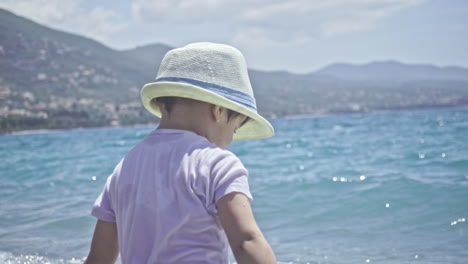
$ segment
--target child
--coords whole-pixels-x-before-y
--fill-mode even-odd
[[[229,244],[238,263],[276,263],[274,253],[258,227],[252,213],[250,205],[252,198],[249,190],[247,170],[234,154],[224,149],[235,139],[249,139],[271,137],[274,133],[272,126],[258,114],[244,58],[238,50],[230,46],[211,43],[195,43],[168,52],[163,59],[155,82],[147,84],[142,88],[141,95],[144,106],[152,113],[161,117],[159,127],[133,148],[120,162],[109,177],[103,191],[94,204],[92,215],[98,218],[89,255],[85,263],[115,263],[120,250],[122,263],[228,263],[228,248]]]

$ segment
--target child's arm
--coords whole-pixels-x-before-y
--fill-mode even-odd
[[[232,250],[236,260],[239,264],[250,263],[276,263],[276,259],[272,250],[255,221],[248,198],[242,193],[233,192],[224,196],[217,202],[218,214],[222,225],[228,238]]]
[[[100,264],[115,263],[119,253],[117,234],[117,228],[115,222],[109,222],[98,220],[96,224],[91,246],[90,252],[84,264]]]

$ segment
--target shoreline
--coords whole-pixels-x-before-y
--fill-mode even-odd
[[[46,129],[31,129],[21,130],[10,132],[4,133],[0,133],[0,136],[13,135],[20,135],[41,134],[56,133],[66,131],[74,131],[100,129],[112,129],[133,128],[141,128],[157,126],[158,122],[153,124],[138,124],[126,126],[107,126],[85,127],[78,127],[68,128]]]
[[[354,111],[332,112],[325,113],[307,114],[290,115],[282,116],[278,116],[267,118],[269,120],[278,120],[282,119],[291,120],[297,120],[309,118],[321,118],[333,116],[337,116],[355,114],[380,114],[392,112],[415,111],[437,110],[450,109],[468,109],[468,105],[458,105],[454,106],[433,106],[423,107],[405,108],[385,109],[381,109],[369,111]],[[148,127],[157,126],[158,122],[153,123],[137,124],[125,126],[112,126],[104,125],[106,126],[86,127],[60,128],[54,129],[29,129],[13,131],[12,132],[0,133],[0,136],[13,135],[19,135],[42,134],[54,133],[64,131],[90,130],[93,129],[111,129],[134,128],[141,128]]]
[[[381,109],[365,111],[352,111],[334,112],[311,114],[299,114],[295,115],[279,116],[266,119],[270,120],[283,119],[292,120],[296,120],[308,118],[321,118],[325,117],[346,115],[361,114],[381,114],[394,112],[415,111],[441,110],[448,109],[468,109],[468,105],[456,105],[450,106],[444,105],[446,106],[437,106],[419,107],[397,108]]]

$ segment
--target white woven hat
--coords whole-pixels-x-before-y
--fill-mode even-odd
[[[251,85],[249,80],[247,66],[244,58],[240,51],[230,46],[214,43],[203,42],[190,44],[184,47],[171,50],[165,56],[162,61],[155,81],[144,85],[141,91],[141,97],[145,108],[156,116],[161,117],[160,108],[151,99],[159,97],[183,97],[210,103],[224,107],[250,117],[249,121],[236,131],[233,139],[253,139],[270,137],[274,135],[274,129],[268,121],[257,113],[256,103]]]

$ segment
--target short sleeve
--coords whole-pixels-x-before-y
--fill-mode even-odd
[[[112,193],[112,183],[117,173],[120,173],[120,169],[123,161],[123,159],[115,168],[112,174],[108,178],[102,192],[95,201],[91,214],[92,215],[101,220],[109,222],[116,222],[115,213],[114,211],[111,197]]]
[[[213,213],[217,213],[216,204],[223,196],[233,192],[238,192],[247,196],[250,202],[253,199],[250,190],[248,180],[248,172],[238,157],[236,157],[233,153],[224,150],[212,160],[210,172],[210,177],[212,181],[211,187],[212,200],[211,198],[212,205],[207,209]]]
[[[112,176],[111,174],[108,178],[106,185],[105,185],[103,190],[96,200],[93,207],[91,214],[97,218],[104,221],[111,222],[115,222],[115,215],[113,210],[112,207],[110,196],[110,181]]]

